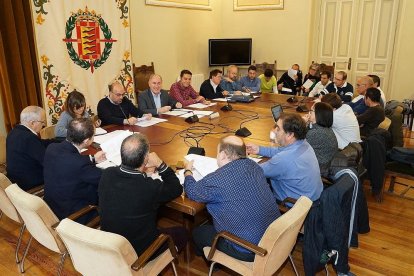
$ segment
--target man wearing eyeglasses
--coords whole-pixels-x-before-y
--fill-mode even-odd
[[[336,93],[340,96],[342,101],[345,103],[351,102],[353,95],[354,90],[352,85],[351,84],[347,82],[347,73],[343,71],[339,71],[335,74],[333,83],[329,84],[326,88],[326,90],[330,93]]]
[[[125,98],[126,93],[124,87],[118,82],[113,82],[109,87],[109,93],[108,97],[101,99],[98,104],[97,109],[99,119],[102,121],[101,126],[112,124],[121,125],[133,125],[137,123],[139,117],[143,117],[148,120],[150,120],[152,116],[151,114],[144,114],[144,112],[133,104],[126,96]]]
[[[26,191],[37,186],[42,185],[44,181],[43,174],[43,164],[46,147],[55,140],[42,140],[39,136],[40,130],[46,125],[46,116],[43,108],[36,106],[29,106],[24,108],[20,115],[20,124],[14,127],[7,137],[6,144],[7,175],[12,183],[17,183],[19,187]]]

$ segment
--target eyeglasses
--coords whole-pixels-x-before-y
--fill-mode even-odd
[[[41,125],[46,125],[46,122],[45,121],[35,120],[32,122],[37,122],[43,124]]]
[[[356,84],[357,87],[364,86],[366,86],[366,84]]]
[[[126,93],[122,93],[121,95],[121,93],[117,93],[111,92],[112,93],[117,97],[123,97],[127,94]]]

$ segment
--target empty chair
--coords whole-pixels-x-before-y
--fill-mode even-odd
[[[41,139],[52,139],[56,137],[55,134],[55,126],[57,125],[50,125],[52,126],[48,126],[42,129],[41,128],[40,135]]]
[[[13,204],[8,197],[5,191],[5,189],[11,185],[13,184],[10,181],[4,174],[0,173],[0,205],[1,215],[4,214],[11,219],[21,225],[17,244],[15,253],[16,263],[20,262],[18,254],[21,243],[23,233],[25,229],[25,226],[16,209]]]
[[[289,257],[297,275],[298,274],[294,265],[293,260],[290,254],[296,242],[297,236],[300,230],[312,204],[311,200],[305,196],[301,196],[293,207],[288,211],[273,222],[267,229],[262,238],[257,246],[241,239],[227,232],[221,232],[217,234],[213,243],[212,247],[204,247],[204,253],[208,260],[212,261],[209,274],[212,275],[214,264],[219,263],[242,275],[273,275],[285,261]],[[216,248],[217,241],[221,238],[225,238],[241,246],[250,250],[256,254],[255,258],[253,262],[244,262],[227,255]]]
[[[76,270],[84,275],[100,275],[158,275],[170,262],[174,270],[174,274],[177,275],[175,266],[173,262],[176,252],[172,239],[167,235],[161,234],[147,250],[139,258],[132,246],[127,239],[120,235],[91,228],[85,226],[69,219],[63,219],[59,224],[56,229],[66,246],[70,254],[74,266]],[[156,258],[146,263],[153,253],[162,246],[165,242],[169,242],[169,248]]]
[[[144,90],[149,88],[148,82],[149,80],[150,75],[155,73],[154,63],[152,62],[151,61],[151,65],[147,66],[148,65],[142,65],[138,67],[136,67],[133,63],[133,68],[135,92],[138,99],[139,92],[144,91]]]

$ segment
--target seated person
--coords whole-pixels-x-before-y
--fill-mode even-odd
[[[101,151],[97,152],[94,156],[82,155],[80,152],[90,146],[93,141],[95,129],[91,120],[87,118],[76,118],[69,122],[67,132],[66,140],[60,143],[56,143],[49,146],[46,151],[44,161],[44,181],[45,185],[44,190],[44,199],[48,205],[60,220],[64,218],[88,205],[98,205],[98,197],[97,190],[102,171],[94,165],[105,160],[105,154]],[[98,214],[95,212],[82,217],[77,222],[85,224]]]
[[[203,96],[198,95],[191,85],[192,74],[189,70],[183,69],[180,74],[180,80],[171,85],[170,92],[170,96],[175,100],[181,103],[183,107],[193,104],[198,103],[209,104],[209,102],[205,100]]]
[[[66,138],[67,131],[67,127],[70,121],[75,118],[89,118],[88,112],[86,112],[86,103],[84,95],[80,92],[74,90],[68,94],[67,98],[65,102],[65,106],[64,110],[61,114],[55,128],[55,136],[58,138]],[[102,121],[98,120],[94,123],[95,127],[99,127],[101,122]]]
[[[122,162],[121,166],[107,168],[103,173],[99,185],[99,201],[101,224],[101,230],[119,234],[126,238],[131,243],[139,257],[154,242],[161,233],[170,234],[179,250],[185,246],[187,239],[186,229],[179,227],[158,229],[157,224],[157,210],[160,205],[173,199],[180,196],[182,192],[182,187],[178,179],[173,170],[169,167],[154,153],[149,153],[149,143],[147,139],[143,134],[136,133],[124,139],[121,146],[121,156]],[[146,175],[146,170],[151,167],[157,170],[162,180],[158,179],[154,179]],[[161,247],[152,258],[154,258],[161,253],[167,248]]]
[[[184,189],[188,197],[195,201],[205,203],[207,208],[213,219],[213,225],[203,225],[196,228],[193,232],[196,254],[203,255],[203,248],[212,245],[215,235],[221,231],[226,231],[258,246],[258,244],[268,226],[279,217],[280,213],[272,195],[269,185],[262,170],[258,164],[246,157],[246,146],[241,138],[234,136],[229,136],[221,139],[217,149],[217,163],[219,168],[197,182],[192,175],[192,162],[185,164],[185,174]],[[255,254],[233,243],[220,239],[218,243],[218,249],[227,254],[240,260],[253,262]]]
[[[372,130],[376,129],[379,125],[385,118],[385,113],[383,108],[380,103],[381,95],[380,91],[376,88],[371,87],[367,89],[365,96],[365,103],[369,108],[362,114],[357,116],[358,122],[361,128],[360,131],[362,136],[368,136]]]
[[[273,93],[274,91],[274,87],[278,86],[277,85],[277,81],[276,78],[272,69],[265,69],[264,74],[259,75],[260,85],[260,91],[263,92],[268,92]]]
[[[223,97],[228,95],[229,93],[221,88],[220,83],[222,79],[222,71],[218,69],[215,69],[210,72],[210,77],[201,84],[200,89],[200,95],[207,99],[223,98]]]
[[[353,97],[354,90],[352,85],[351,84],[346,82],[347,78],[347,73],[343,71],[339,71],[335,74],[334,81],[334,82],[330,84],[326,87],[326,90],[330,93],[336,93],[340,96],[342,101],[346,103],[351,102],[351,101]]]
[[[348,103],[351,107],[356,115],[362,114],[363,113],[367,110],[368,106],[366,106],[365,101],[365,95],[368,88],[373,87],[373,79],[367,76],[364,76],[357,79],[357,81],[356,88],[357,86],[357,91],[359,95],[355,97],[352,101]]]
[[[313,88],[309,93],[308,96],[311,97],[321,97],[326,94],[329,93],[326,89],[327,86],[331,83],[333,83],[330,81],[331,75],[331,73],[327,71],[325,71],[321,73],[320,77],[320,81],[316,83],[316,84]]]
[[[385,109],[386,102],[387,104],[385,94],[382,90],[380,86],[380,82],[381,82],[380,78],[376,75],[370,74],[371,75],[367,75],[373,80],[373,85],[372,87],[376,88],[380,91],[381,95],[381,104]]]
[[[253,154],[258,154],[270,158],[267,162],[260,164],[266,177],[270,179],[273,190],[273,194],[277,201],[283,201],[287,196],[297,200],[301,196],[305,196],[314,201],[319,198],[323,188],[318,162],[314,150],[306,140],[307,127],[305,122],[300,115],[293,113],[282,113],[276,123],[275,134],[279,147],[264,147],[251,144],[247,144],[247,152]]]
[[[306,135],[306,139],[311,146],[314,150],[317,159],[319,164],[321,175],[326,176],[328,175],[331,162],[334,156],[338,150],[338,143],[335,135],[332,129],[333,119],[333,110],[332,106],[326,103],[322,102],[318,102],[314,104],[309,112],[309,115],[305,117],[305,121],[309,122],[308,131]]]
[[[293,78],[289,76],[288,72],[285,72],[277,82],[279,92],[280,91],[282,91],[281,93],[284,94],[289,94],[296,95],[297,93],[300,89],[302,85],[302,72],[301,72],[298,64],[293,64],[291,68],[297,72],[293,77]],[[282,88],[286,88],[291,90],[292,92],[283,91],[282,89]]]
[[[242,88],[239,81],[238,80],[238,67],[234,65],[230,65],[227,69],[227,76],[222,79],[220,83],[221,88],[225,91],[226,91],[230,94],[240,95],[241,93]]]
[[[109,86],[109,96],[104,98],[99,101],[97,108],[98,116],[102,123],[102,127],[110,124],[121,125],[133,125],[137,123],[139,117],[144,117],[148,120],[150,120],[152,116],[151,114],[144,114],[144,112],[138,108],[125,96],[126,94],[125,89],[122,84],[116,81]]]
[[[308,94],[320,80],[319,69],[319,64],[315,63],[314,63],[310,65],[308,73],[304,76],[303,84],[304,83],[308,80],[312,81],[313,83],[313,84],[310,88],[306,88],[302,87],[302,91],[306,94],[304,95],[308,95]]]
[[[260,90],[261,83],[260,79],[256,77],[256,66],[252,65],[248,67],[248,74],[240,79],[240,84],[242,88],[242,91],[247,92],[259,92]]]
[[[36,106],[28,106],[21,111],[20,118],[20,124],[15,126],[9,133],[6,140],[6,156],[7,164],[6,168],[8,177],[12,183],[16,183],[20,188],[26,191],[31,189],[44,183],[43,172],[44,158],[46,147],[54,141],[52,140],[44,140],[39,137],[40,130],[46,125],[46,116],[43,108]]]
[[[342,101],[338,94],[334,93],[328,93],[322,97],[321,101],[327,103],[331,105],[333,109],[333,120],[332,129],[337,139],[338,143],[338,148],[341,150],[346,147],[350,143],[355,142],[357,143],[361,142],[359,125],[355,115],[350,106],[346,104],[342,104]]]
[[[140,108],[143,112],[152,114],[154,116],[170,111],[173,108],[182,108],[182,104],[173,99],[168,93],[168,91],[162,89],[162,79],[160,75],[156,74],[152,74],[149,78],[148,85],[150,87],[139,94],[138,102]]]

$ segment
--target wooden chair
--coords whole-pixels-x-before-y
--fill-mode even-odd
[[[127,239],[120,235],[95,229],[90,228],[68,219],[63,219],[57,227],[56,230],[68,249],[75,269],[83,275],[158,275],[168,264],[172,264],[175,276],[177,274],[176,269],[173,261],[176,256],[176,250],[172,239],[167,235],[161,234],[148,248],[142,255],[138,257],[134,249]],[[152,255],[165,243],[169,243],[169,248],[152,261],[147,262]]]
[[[391,119],[387,117],[385,117],[385,119],[379,124],[378,128],[382,128],[383,129],[388,130],[391,124]]]
[[[257,246],[239,238],[227,232],[222,232],[218,233],[213,242],[212,247],[205,247],[203,250],[207,259],[212,261],[209,274],[212,275],[214,264],[219,263],[242,275],[273,275],[286,260],[289,257],[296,274],[298,274],[291,255],[291,251],[296,243],[297,236],[312,205],[312,201],[305,196],[301,196],[293,207],[280,217],[270,224]],[[217,241],[221,238],[226,239],[257,254],[253,262],[244,262],[231,257],[217,249]]]
[[[334,65],[326,65],[325,63],[321,63],[319,66],[319,73],[321,73],[325,71],[330,72],[331,76],[330,80],[332,81],[334,77],[335,65],[335,63],[332,64]]]
[[[414,169],[410,165],[398,162],[391,162],[386,164],[386,168],[385,173],[383,190],[385,186],[385,181],[387,180],[387,176],[390,177],[390,184],[388,190],[389,194],[398,196],[407,199],[414,200],[414,198],[407,195],[411,188],[414,190],[414,185],[409,183],[398,182],[396,178],[407,180],[411,182],[414,181]],[[395,192],[395,184],[403,186],[403,190],[398,193]]]
[[[52,139],[56,137],[55,134],[55,129],[56,125],[50,125],[52,126],[48,126],[42,129],[41,128],[40,135],[41,139]]]
[[[53,227],[59,220],[42,198],[39,197],[24,191],[15,184],[11,184],[4,190],[18,212],[31,236],[29,240],[20,263],[20,272],[24,274],[24,262],[31,244],[32,239],[34,238],[41,244],[52,251],[60,254],[61,258],[57,274],[60,275],[62,270],[64,261],[67,254],[67,250],[62,242],[58,237],[56,232]],[[90,211],[96,210],[96,206],[87,206],[69,217],[73,219],[76,219]]]
[[[138,98],[140,92],[144,91],[144,90],[149,88],[148,83],[150,75],[155,73],[154,63],[152,61],[150,66],[144,65],[137,67],[133,64],[134,84],[136,97]]]
[[[265,62],[261,63],[256,63],[255,59],[253,62],[257,69],[257,76],[260,76],[258,75],[263,74],[266,69],[270,69],[273,70],[274,75],[277,79],[277,61],[275,60],[273,64]]]

